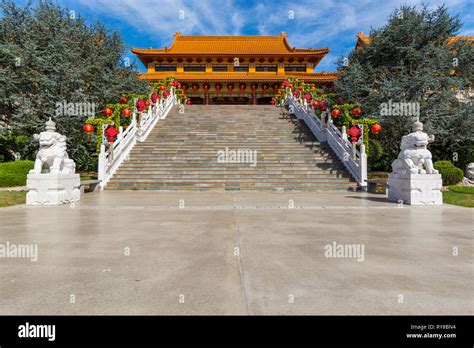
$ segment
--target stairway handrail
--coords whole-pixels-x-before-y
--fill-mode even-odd
[[[98,167],[98,180],[100,180],[100,189],[103,190],[113,175],[125,159],[128,158],[130,152],[136,143],[145,141],[151,131],[159,120],[166,118],[173,105],[177,104],[177,99],[175,93],[175,87],[171,87],[169,96],[164,100],[162,95],[159,101],[150,104],[147,111],[139,113],[136,107],[137,98],[134,99],[134,110],[132,116],[132,120],[126,130],[124,131],[122,126],[119,127],[119,132],[115,141],[107,147],[103,141],[100,148]]]
[[[302,119],[311,131],[320,142],[327,142],[333,151],[362,189],[366,189],[367,185],[367,157],[364,144],[360,143],[360,150],[357,150],[356,143],[350,142],[347,138],[346,130],[343,125],[342,131],[335,126],[329,112],[323,112],[320,118],[316,115],[313,109],[308,105],[306,101],[296,97],[291,93],[287,93],[287,96],[283,104],[288,106],[290,113],[293,113],[298,119]],[[329,121],[325,121],[327,115]],[[359,138],[363,140],[363,135]]]

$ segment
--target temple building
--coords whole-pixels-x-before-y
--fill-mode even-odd
[[[320,87],[331,87],[337,77],[337,73],[313,72],[315,68],[328,52],[329,48],[309,48],[305,49],[292,47],[288,42],[286,33],[282,32],[280,36],[182,36],[178,31],[170,48],[146,49],[133,48],[132,51],[146,67],[148,71],[140,75],[142,79],[157,81],[170,76],[176,78],[186,90],[188,96],[194,104],[269,104],[271,99],[283,81],[289,77],[296,77]]]

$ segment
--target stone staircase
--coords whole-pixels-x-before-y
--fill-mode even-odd
[[[175,106],[164,120],[160,120],[144,143],[137,143],[130,153],[129,159],[124,161],[107,185],[105,189],[138,190],[292,190],[305,191],[345,189],[356,187],[356,183],[327,146],[319,143],[302,121],[298,121],[274,106],[226,105],[189,105],[182,114]],[[243,149],[256,150],[257,160],[254,167],[249,163],[222,163],[218,161],[218,151],[225,151],[227,146],[229,151]]]

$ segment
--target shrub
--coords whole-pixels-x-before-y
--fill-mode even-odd
[[[34,161],[22,160],[23,161],[6,162],[0,163],[0,187],[22,186],[26,185],[26,181],[27,175],[30,169],[33,169],[34,165]]]
[[[455,166],[453,164],[450,160],[439,160],[441,161],[436,161],[434,164],[434,166],[436,169],[444,167],[451,167]]]
[[[458,183],[462,180],[464,176],[464,172],[459,168],[454,166],[451,161],[438,161],[434,163],[434,167],[439,171],[442,177],[443,185],[445,186],[450,185],[454,185]]]

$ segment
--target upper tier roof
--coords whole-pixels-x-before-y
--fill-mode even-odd
[[[178,31],[174,37],[171,47],[167,47],[158,49],[143,49],[133,48],[132,52],[140,56],[143,55],[298,55],[319,55],[324,56],[330,51],[326,48],[314,49],[300,49],[290,46],[287,40],[287,36],[284,32],[279,36],[182,36]]]
[[[363,46],[369,45],[372,41],[371,37],[367,35],[363,35],[365,34],[363,32],[359,32],[357,36],[356,48],[365,47]],[[457,41],[474,41],[474,36],[452,36],[448,38],[447,43],[451,44]]]

